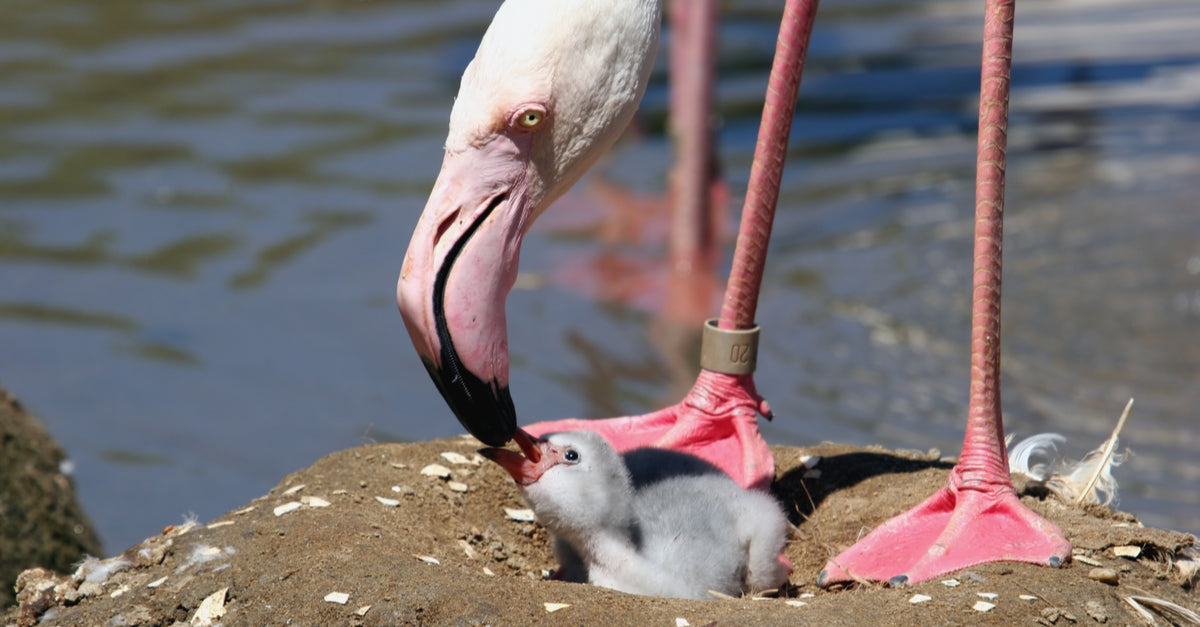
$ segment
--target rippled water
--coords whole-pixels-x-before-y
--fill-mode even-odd
[[[0,381],[40,415],[74,458],[80,496],[112,553],[193,512],[206,520],[261,494],[286,474],[332,451],[370,441],[427,439],[460,431],[416,359],[395,308],[393,290],[404,249],[437,170],[451,99],[496,2],[366,2],[13,0],[0,7]],[[1004,404],[1008,431],[1065,433],[1075,457],[1104,441],[1127,397],[1138,398],[1124,441],[1136,454],[1117,471],[1124,507],[1153,524],[1200,532],[1200,435],[1200,209],[1200,6],[1192,0],[1050,0],[1018,6],[1006,241]],[[763,431],[773,443],[806,444],[827,439],[956,452],[961,444],[966,398],[975,100],[978,78],[978,2],[827,1],[820,9],[758,317],[766,333],[757,384],[779,414]],[[636,128],[526,241],[521,286],[508,301],[514,394],[522,420],[639,413],[678,399],[693,375],[694,334],[679,331],[652,298],[597,297],[596,282],[661,262],[662,199],[669,162],[663,58]],[[719,92],[721,161],[736,202],[744,189],[780,2],[724,2]],[[633,226],[596,219],[634,214]]]

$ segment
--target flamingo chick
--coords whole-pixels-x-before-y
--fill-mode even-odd
[[[601,435],[587,431],[562,432],[537,440],[518,430],[516,439],[526,455],[499,448],[481,449],[481,453],[502,466],[515,479],[539,520],[555,537],[555,552],[561,566],[559,573],[564,580],[584,582],[634,594],[693,599],[711,599],[710,590],[730,596],[776,588],[788,581],[788,566],[779,557],[786,541],[787,523],[778,503],[764,492],[744,489],[726,475],[698,459],[659,449],[637,449],[623,458]],[[646,475],[633,477],[626,460],[631,458]]]
[[[418,353],[442,395],[466,429],[487,445],[500,446],[512,438],[517,421],[508,386],[509,372],[505,300],[516,279],[522,239],[535,219],[576,182],[627,126],[645,90],[657,45],[662,0],[509,0],[500,7],[464,74],[452,111],[441,171],[411,240],[397,285],[397,300],[408,331]]]

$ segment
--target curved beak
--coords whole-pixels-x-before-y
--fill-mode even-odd
[[[528,147],[501,133],[485,143],[447,152],[436,184],[413,235],[398,282],[396,298],[410,336],[431,377],[462,425],[473,435],[489,446],[500,446],[512,438],[516,428],[516,415],[508,387],[508,352],[504,302],[516,279],[521,241],[532,215],[532,202],[526,183],[529,166]]]
[[[520,486],[527,486],[538,481],[547,470],[560,462],[557,452],[547,441],[536,439],[519,428],[514,432],[514,439],[524,454],[501,448],[490,448],[480,449],[479,453],[498,464],[508,472]]]

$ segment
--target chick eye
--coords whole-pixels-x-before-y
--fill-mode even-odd
[[[580,459],[579,453],[571,448],[564,453],[563,457],[565,461],[573,463],[577,463]]]
[[[526,129],[531,129],[536,127],[544,120],[544,115],[542,112],[535,110],[527,110],[520,114],[517,121],[519,125]]]

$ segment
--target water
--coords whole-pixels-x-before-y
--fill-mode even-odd
[[[261,494],[285,475],[335,450],[375,441],[428,439],[460,432],[415,357],[392,299],[401,258],[438,167],[451,99],[496,2],[46,1],[14,0],[0,9],[0,381],[41,417],[74,459],[79,495],[112,553],[192,513],[208,520]],[[1200,439],[1194,427],[1200,400],[1200,215],[1193,201],[1200,185],[1200,7],[1191,0],[1059,0],[1018,7],[1006,233],[1004,407],[1009,432],[1062,431],[1075,457],[1105,440],[1127,398],[1138,398],[1124,441],[1136,453],[1118,472],[1123,506],[1149,523],[1200,533]],[[829,1],[820,9],[758,315],[766,334],[757,382],[779,416],[762,430],[773,443],[808,444],[826,440],[958,452],[965,417],[974,135],[980,24],[977,2]],[[661,260],[661,220],[639,225],[635,245],[592,236],[601,227],[571,228],[568,214],[617,215],[613,194],[653,205],[669,167],[662,57],[637,128],[526,240],[521,286],[508,300],[514,395],[522,420],[638,413],[678,400],[694,374],[694,343],[643,297],[620,301],[578,288],[610,263],[653,266]],[[719,86],[720,157],[737,203],[745,185],[780,2],[725,2]]]

